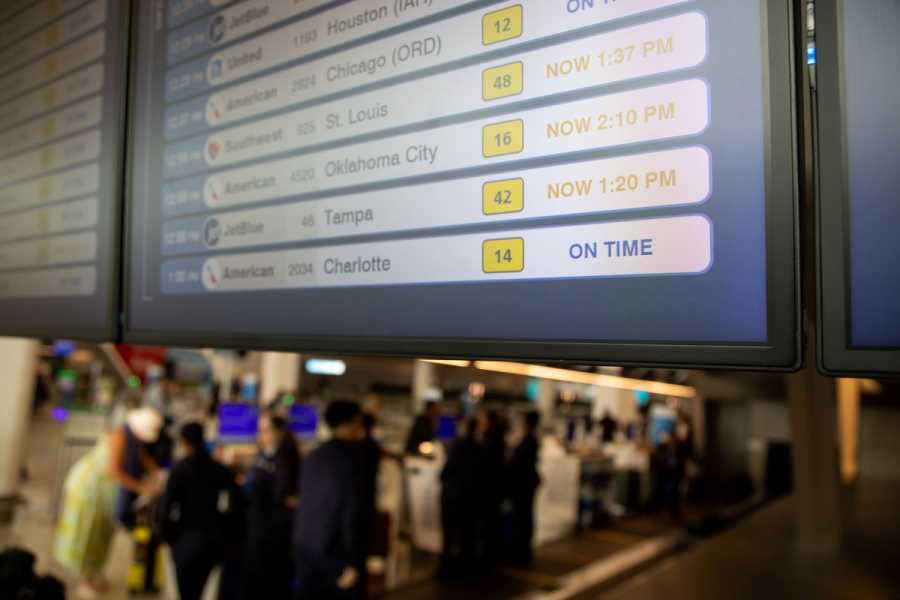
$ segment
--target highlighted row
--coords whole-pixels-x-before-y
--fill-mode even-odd
[[[210,207],[252,203],[333,189],[458,170],[528,158],[537,158],[696,135],[705,130],[709,121],[709,90],[704,80],[693,79],[520,112],[516,121],[479,120],[255,165],[168,183],[163,190],[163,205],[195,205],[201,199]]]
[[[449,5],[446,0],[433,0],[432,4],[416,3],[418,9],[411,13],[389,12],[385,3],[352,2],[236,45],[216,54],[189,62],[171,70],[166,78],[166,100],[172,102],[239,80],[302,58],[359,37],[360,29],[354,27],[329,35],[331,20],[350,19],[373,10],[376,16],[365,22],[365,33],[373,34],[469,3]],[[611,5],[589,21],[566,11],[563,3],[544,0],[523,0],[502,9],[487,9],[452,17],[431,25],[414,29],[402,35],[416,35],[421,46],[408,48],[406,56],[389,52],[386,56],[394,62],[417,61],[427,39],[447,39],[446,51],[452,60],[472,57],[481,52],[494,49],[500,43],[531,41],[657,9],[686,2],[691,0],[632,0]],[[356,49],[355,58],[343,66],[349,71],[385,53],[362,46]],[[391,46],[394,42],[389,38],[375,43],[376,47]],[[276,77],[295,78],[285,71]],[[487,38],[488,30],[503,29]]]
[[[506,232],[499,234],[475,234],[347,245],[285,251],[176,260],[163,263],[161,284],[164,294],[187,294],[282,289],[431,284],[473,282],[690,274],[702,274],[712,265],[712,230],[709,220],[701,215],[670,218],[559,227]]]
[[[96,266],[82,266],[57,269],[0,274],[0,298],[31,298],[70,296],[93,296],[96,292]]]
[[[0,269],[18,269],[94,261],[97,256],[97,234],[93,232],[84,233],[19,242],[0,244]]]
[[[579,215],[692,204],[704,202],[710,194],[710,155],[703,147],[688,148],[620,157],[524,171],[498,178],[478,177],[290,203],[271,207],[216,213],[211,215],[173,220],[163,225],[161,251],[165,255],[194,253],[292,243],[349,236],[360,236],[569,215]]]

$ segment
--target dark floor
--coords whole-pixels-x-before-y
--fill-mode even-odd
[[[866,480],[844,495],[844,545],[837,558],[802,559],[793,543],[793,504],[790,498],[773,503],[722,534],[657,564],[613,589],[599,589],[577,596],[576,600],[602,598],[616,600],[701,600],[742,599],[753,600],[782,598],[851,599],[855,600],[900,598],[900,480]]]
[[[529,569],[500,569],[492,575],[471,580],[451,582],[440,582],[433,579],[382,595],[385,600],[479,600],[483,599],[502,600],[517,598],[526,594],[552,590],[559,587],[560,579],[596,561],[601,560],[650,538],[671,532],[673,527],[666,517],[643,516],[623,520],[606,529],[585,531],[570,539],[545,545],[536,550],[533,566]]]

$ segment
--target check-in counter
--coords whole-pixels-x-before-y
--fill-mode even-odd
[[[578,458],[566,454],[554,443],[548,440],[543,444],[539,469],[542,482],[536,497],[535,508],[535,546],[562,539],[573,533],[577,525],[580,470],[580,462]],[[440,498],[441,492],[440,474],[444,464],[443,456],[432,459],[414,457],[406,459],[405,478],[411,523],[413,545],[419,549],[434,553],[440,553],[442,543]]]

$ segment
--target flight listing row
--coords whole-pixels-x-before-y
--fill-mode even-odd
[[[487,109],[496,114],[496,106],[503,105],[514,111],[523,102],[571,92],[596,93],[604,85],[691,68],[701,64],[706,55],[706,19],[699,13],[689,13],[547,48],[532,51],[482,66],[472,66],[423,78],[250,122],[239,126],[169,144],[165,151],[165,175],[171,177],[263,158],[269,155],[303,150],[310,147],[409,126],[464,119]],[[240,112],[239,106],[273,109],[279,96],[277,88],[261,88],[254,86],[238,91],[246,101],[230,97],[212,97],[201,112],[204,124],[226,120]],[[178,130],[170,122],[167,131]],[[318,92],[310,91],[309,98],[315,98]],[[453,90],[452,95],[435,90]],[[319,80],[314,72],[311,82]]]
[[[24,37],[45,26],[65,14],[85,4],[90,0],[40,0],[23,11],[11,16],[5,16],[0,12],[0,48],[11,45]],[[13,0],[8,0],[3,4],[6,6],[14,4]],[[33,0],[25,0],[29,2]]]
[[[10,212],[31,209],[40,206],[61,202],[83,196],[98,193],[100,181],[100,171],[98,163],[92,163],[40,177],[5,187],[0,188],[0,215]]]
[[[634,0],[610,4],[592,14],[567,14],[564,2],[541,0],[521,0],[517,3],[459,13],[460,8],[479,6],[476,2],[452,2],[448,0],[434,0],[433,4],[422,2],[416,10],[391,13],[386,3],[352,2],[301,20],[172,68],[166,72],[165,97],[169,103],[209,92],[224,85],[269,74],[274,69],[289,66],[316,58],[330,50],[338,51],[346,42],[367,40],[367,35],[383,34],[382,38],[355,47],[355,59],[335,68],[329,76],[334,79],[349,77],[366,68],[367,61],[386,53],[385,59],[394,65],[429,66],[434,62],[425,41],[430,40],[432,45],[441,39],[442,61],[472,59],[506,45],[532,43],[564,33],[596,26],[625,17],[683,3],[691,0]],[[349,28],[328,36],[328,19],[374,10],[385,18],[371,19],[359,28]],[[398,45],[390,41],[397,33],[414,38],[409,43]],[[446,19],[435,21],[424,16],[446,14]],[[374,52],[372,47],[386,47],[386,51]]]
[[[166,255],[223,251],[229,249],[291,244],[322,239],[401,232],[553,217],[699,204],[709,198],[711,187],[711,156],[705,148],[694,146],[684,148],[511,172],[487,177],[473,177],[330,197],[173,220],[163,224],[161,253]]]
[[[501,166],[528,159],[544,162],[550,158],[578,158],[573,153],[622,148],[632,144],[693,136],[702,133],[709,124],[710,91],[706,82],[698,78],[680,81],[518,112],[514,115],[466,122],[258,164],[173,181],[163,186],[162,210],[169,215],[293,198],[307,194],[422,176],[463,176],[465,171],[491,165]]]
[[[42,55],[78,38],[88,32],[99,27],[105,23],[107,16],[107,0],[92,0],[88,4],[72,13],[0,51],[0,74],[20,68]]]
[[[91,265],[8,273],[0,273],[0,298],[6,299],[17,298],[39,297],[43,298],[60,297],[92,296],[96,293],[97,285],[97,270],[95,266]]]
[[[364,243],[270,252],[181,259],[165,262],[162,267],[161,286],[164,294],[186,294],[303,288],[408,285],[449,283],[688,274],[700,274],[709,269],[713,261],[712,226],[706,217],[697,214],[678,217],[510,231]]]
[[[56,265],[91,262],[97,258],[97,234],[93,230],[74,234],[0,244],[0,271],[15,269],[33,268]]]
[[[90,65],[103,57],[107,47],[107,37],[105,29],[100,29],[42,57],[23,68],[4,75],[0,75],[0,103],[5,103],[63,76],[69,74],[82,67]]]
[[[0,129],[5,129],[44,113],[52,111],[101,91],[103,86],[105,71],[103,63],[95,63],[13,100],[0,104]]]
[[[75,104],[61,110],[0,133],[0,160],[7,156],[17,154],[34,147],[71,135],[87,128],[99,126],[102,116],[102,99],[99,95],[89,99]]]
[[[355,39],[347,34],[364,36],[373,32],[370,25],[377,31],[420,17],[430,16],[452,8],[462,7],[473,2],[456,0],[429,0],[369,2],[354,0],[321,13],[315,9],[335,4],[334,0],[297,0],[290,2],[267,0],[249,0],[169,33],[167,40],[167,62],[171,64],[212,50],[249,36],[275,25],[282,25],[289,21],[303,19],[317,12],[315,19],[308,19],[304,25],[311,24],[315,25],[314,33],[307,35],[309,44],[304,48],[305,54],[321,50],[313,43],[327,40],[325,48]]]

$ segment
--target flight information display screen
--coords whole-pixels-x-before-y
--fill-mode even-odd
[[[825,350],[823,360],[828,371],[900,372],[900,234],[900,202],[898,196],[900,177],[896,159],[900,154],[900,112],[895,108],[900,90],[900,74],[894,61],[900,53],[900,3],[893,0],[822,2],[820,83],[821,173],[820,193],[823,207],[822,277]]]
[[[127,330],[130,338],[258,346],[630,361],[735,363],[786,366],[794,364],[794,277],[789,2],[771,0],[478,0],[280,1],[157,0],[134,3],[137,14]],[[664,358],[647,348],[672,349]]]
[[[0,335],[113,339],[118,322],[118,281],[122,200],[128,6],[116,0],[42,0],[6,2],[0,10]]]

